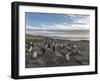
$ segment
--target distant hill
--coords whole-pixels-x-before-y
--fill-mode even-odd
[[[28,34],[25,34],[25,38],[28,39],[32,39],[30,40],[35,39],[39,39],[37,40],[42,39],[50,39],[48,37],[40,36],[36,35],[38,36],[34,35]]]
[[[43,40],[51,39],[55,39],[58,40],[56,39],[60,40],[73,41],[78,41],[85,42],[89,42],[89,40],[70,40],[65,38],[53,37],[52,38],[50,37],[43,36],[37,35],[25,34],[25,39],[30,40],[36,40],[34,39]]]

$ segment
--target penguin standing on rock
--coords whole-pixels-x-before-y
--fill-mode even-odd
[[[69,54],[66,54],[65,58],[68,62],[70,59]]]
[[[38,55],[37,51],[34,51],[32,55],[33,60],[34,59],[38,57]]]

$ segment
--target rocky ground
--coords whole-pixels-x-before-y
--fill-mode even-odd
[[[26,39],[26,46],[25,61],[25,67],[28,68],[44,67],[49,67],[64,66],[70,66],[85,65],[89,65],[89,41],[85,40],[75,41],[66,40],[54,39],[33,39],[29,40],[31,39]]]

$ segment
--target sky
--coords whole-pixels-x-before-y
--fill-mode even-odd
[[[26,33],[36,35],[48,36],[53,37],[57,37],[67,39],[89,39],[89,17],[90,17],[89,15],[79,14],[63,14],[47,13],[39,13],[25,12],[26,29]]]

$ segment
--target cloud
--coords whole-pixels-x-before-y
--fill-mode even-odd
[[[38,27],[30,26],[26,25],[26,29],[36,29],[39,30],[37,29],[42,30],[89,30],[89,24],[78,24],[80,23],[76,24],[78,23],[70,24],[66,23],[58,24],[54,23],[56,24],[48,25],[42,24],[42,25]]]
[[[48,30],[89,30],[89,15],[85,15],[73,14],[68,14],[63,17],[67,18],[65,19],[69,21],[67,23],[67,21],[63,23],[59,23],[61,24],[57,23],[45,24],[46,23],[40,24],[38,25],[40,26],[32,26],[26,25],[26,29],[36,29],[45,30],[43,31]]]
[[[88,24],[89,22],[89,15],[85,15],[73,14],[69,14],[64,17],[67,18],[73,23],[81,23]]]

